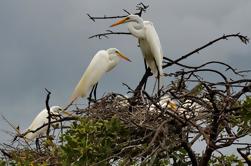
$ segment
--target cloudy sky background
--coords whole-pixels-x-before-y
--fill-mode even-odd
[[[144,71],[144,67],[141,52],[137,45],[136,39],[131,36],[114,36],[108,39],[87,39],[92,35],[107,30],[115,20],[101,20],[94,23],[87,17],[86,13],[99,16],[124,14],[123,9],[134,12],[135,6],[139,1],[125,1],[109,0],[105,1],[95,0],[53,0],[34,1],[30,0],[0,0],[0,7],[0,101],[0,113],[13,123],[23,129],[27,127],[39,111],[45,107],[44,103],[46,94],[43,88],[48,88],[52,93],[50,101],[51,105],[65,105],[74,88],[93,56],[98,50],[116,47],[129,57],[134,62],[130,63],[123,61],[111,72],[104,77],[99,85],[99,95],[112,91],[124,93],[128,90],[120,84],[124,82],[132,87],[136,86]],[[177,1],[167,0],[158,0],[150,2],[142,1],[150,6],[149,10],[142,16],[146,20],[151,20],[154,24],[161,41],[165,56],[175,59],[215,38],[225,34],[240,32],[244,35],[251,37],[251,1],[247,0],[209,0],[181,0]],[[238,39],[231,39],[210,47],[189,59],[186,64],[200,64],[209,60],[217,60],[225,62],[239,69],[251,69],[251,45],[242,45]],[[8,142],[11,138],[3,132],[12,130],[4,120],[0,120],[0,142]],[[124,24],[112,30],[128,30]]]

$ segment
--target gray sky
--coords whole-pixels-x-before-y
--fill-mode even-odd
[[[65,105],[74,88],[93,56],[98,50],[116,47],[130,58],[134,62],[130,63],[123,61],[111,72],[106,75],[99,84],[99,95],[113,91],[124,93],[128,90],[120,84],[124,82],[134,88],[137,84],[144,71],[143,59],[135,38],[131,36],[114,36],[108,39],[87,39],[92,35],[107,30],[115,20],[102,20],[94,23],[84,14],[99,15],[113,15],[124,14],[122,9],[127,9],[133,13],[137,1],[125,1],[109,0],[105,1],[95,0],[53,0],[34,1],[28,0],[0,0],[0,75],[1,79],[0,88],[0,113],[5,116],[16,125],[20,125],[21,129],[25,129],[40,110],[44,108],[45,94],[44,87],[52,91],[51,105]],[[142,16],[146,20],[151,20],[154,24],[161,41],[165,56],[175,59],[215,38],[224,34],[240,32],[245,35],[251,37],[251,1],[247,0],[209,0],[181,0],[177,1],[165,0],[158,0],[149,2],[142,1],[150,5],[150,9]],[[230,64],[239,69],[251,69],[251,48],[250,44],[246,46],[240,43],[238,39],[234,39],[219,43],[201,52],[186,62],[190,64],[200,64],[208,60],[219,60]],[[0,119],[0,130],[12,130],[4,121]],[[0,142],[10,140],[7,134],[1,133]],[[128,30],[124,24],[112,30]]]

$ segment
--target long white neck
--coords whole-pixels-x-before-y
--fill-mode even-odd
[[[141,18],[136,21],[138,22],[129,22],[128,25],[128,29],[130,33],[137,38],[144,38],[145,34],[144,36],[144,26],[143,21]]]

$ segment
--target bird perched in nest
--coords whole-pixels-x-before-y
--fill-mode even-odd
[[[147,66],[151,69],[151,71],[156,78],[158,78],[158,90],[160,87],[160,76],[164,75],[162,67],[163,55],[163,53],[159,37],[152,22],[150,21],[144,21],[140,16],[131,14],[126,17],[120,20],[119,20],[110,26],[112,27],[116,26],[120,24],[128,23],[128,30],[131,34],[137,38],[138,38],[139,44],[140,47],[145,61]]]
[[[96,101],[96,90],[98,82],[105,73],[111,71],[119,62],[120,58],[121,58],[127,61],[132,61],[128,58],[117,49],[115,48],[108,48],[110,49],[98,51],[94,56],[92,60],[82,76],[79,82],[75,88],[71,97],[70,98],[70,104],[71,104],[79,97],[86,97],[89,91],[91,90],[91,92],[89,96],[89,99],[91,99],[93,90],[94,92],[94,97]]]
[[[45,136],[46,132],[48,129],[48,125],[42,127],[43,126],[43,125],[48,123],[48,112],[46,108],[45,108],[35,117],[31,124],[25,131],[23,135],[24,139],[28,140],[26,141],[31,141],[42,136]],[[52,122],[59,119],[59,116],[69,116],[69,113],[66,112],[62,110],[63,109],[59,106],[53,106],[51,107],[50,108],[50,112],[52,116],[51,117],[51,122]],[[37,129],[41,127],[41,129],[38,130]],[[35,132],[36,129],[38,131]],[[54,122],[53,124],[55,124]]]

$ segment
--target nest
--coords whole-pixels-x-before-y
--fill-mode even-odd
[[[91,119],[102,120],[110,120],[114,117],[120,119],[123,123],[131,132],[131,138],[135,144],[134,140],[138,140],[136,145],[142,144],[149,145],[149,148],[154,149],[162,144],[163,146],[170,145],[176,146],[181,142],[178,135],[181,133],[181,128],[185,126],[176,119],[170,116],[170,113],[179,116],[175,111],[170,109],[166,107],[162,107],[159,104],[160,97],[151,100],[146,97],[136,98],[134,97],[128,98],[120,94],[116,94],[112,93],[100,99],[89,107],[84,109],[79,109],[76,113]],[[149,149],[144,152],[141,153],[147,153]],[[132,145],[130,142],[127,146]],[[135,102],[136,99],[139,102]]]

